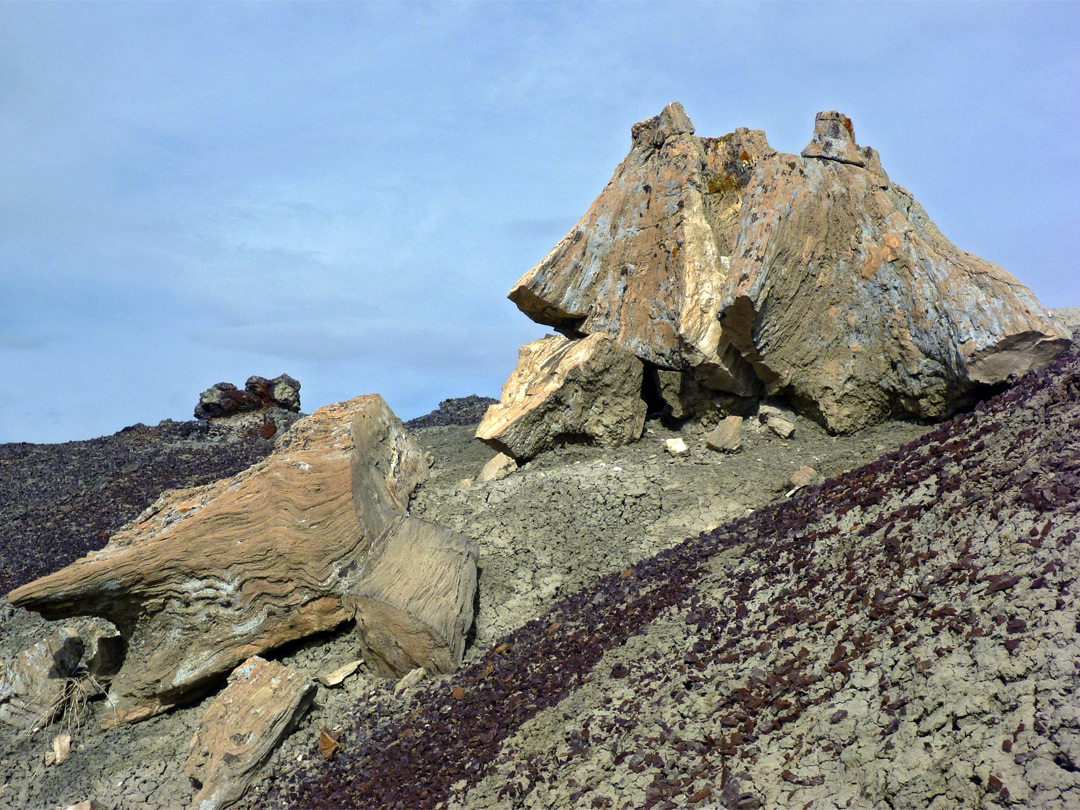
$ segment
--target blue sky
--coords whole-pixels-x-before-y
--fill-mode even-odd
[[[852,117],[858,142],[878,148],[889,176],[912,192],[952,242],[1010,270],[1049,307],[1080,306],[1076,235],[1080,230],[1080,5],[1073,3],[822,4],[664,3],[0,3],[0,442],[82,440],[133,424],[190,418],[200,391],[217,382],[288,373],[302,381],[303,410],[377,391],[403,419],[425,413],[446,397],[477,393],[497,396],[522,344],[545,334],[504,298],[515,280],[543,257],[587,209],[630,147],[630,125],[680,100],[702,136],[719,136],[739,126],[764,129],[773,148],[798,153],[810,139],[816,111],[835,108]]]

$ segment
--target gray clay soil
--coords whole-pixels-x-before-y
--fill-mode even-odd
[[[473,439],[473,426],[428,427],[414,431],[418,441],[434,456],[432,475],[413,498],[412,513],[474,537],[480,548],[479,609],[468,659],[481,655],[503,635],[537,617],[560,598],[696,534],[785,497],[792,488],[789,479],[794,470],[808,464],[827,476],[862,465],[926,432],[927,426],[897,421],[849,436],[831,436],[814,423],[799,417],[794,437],[784,440],[749,420],[741,453],[727,455],[705,448],[705,427],[687,423],[679,433],[650,420],[641,442],[609,450],[574,444],[539,456],[503,481],[476,483],[481,467],[495,452]],[[0,725],[0,808],[53,810],[93,798],[103,808],[186,808],[195,791],[183,773],[188,745],[211,696],[200,703],[138,724],[99,731],[108,708],[103,700],[89,700],[83,712],[64,721],[73,739],[71,756],[59,765],[45,767],[45,757],[62,726],[54,725],[34,734],[17,734]],[[332,690],[320,686],[314,708],[267,765],[267,771],[286,769],[309,757],[322,727],[334,728],[349,708],[376,688],[377,681],[362,671]],[[282,649],[273,657],[316,677],[358,657],[348,625],[337,631]],[[43,638],[51,624],[5,603],[0,608],[0,659],[8,659]],[[678,459],[665,452],[666,438],[684,437],[691,453]]]

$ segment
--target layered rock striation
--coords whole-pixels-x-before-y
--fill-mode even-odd
[[[908,190],[890,182],[874,149],[857,146],[850,120],[836,111],[819,113],[812,142],[798,156],[774,151],[761,131],[740,128],[721,138],[700,138],[678,103],[632,128],[632,149],[588,212],[554,250],[515,285],[508,296],[528,316],[573,338],[604,333],[653,368],[686,373],[697,387],[748,397],[782,395],[835,432],[848,432],[902,413],[939,420],[957,410],[972,392],[1047,365],[1069,345],[1070,334],[1052,320],[1027,289],[1002,268],[959,250],[943,236]]]
[[[351,593],[368,593],[364,580],[370,550],[385,533],[407,547],[412,536],[461,548],[454,582],[475,588],[475,552],[465,538],[405,515],[410,494],[429,472],[425,455],[379,396],[366,396],[322,408],[296,424],[279,450],[233,478],[202,487],[169,492],[103,548],[56,572],[10,592],[10,604],[37,611],[49,619],[92,614],[116,624],[127,646],[124,661],[109,688],[114,710],[106,725],[142,720],[198,697],[249,656],[336,626],[353,617],[343,600]],[[440,609],[458,610],[460,615],[443,620],[431,631],[448,650],[433,667],[446,671],[461,661],[462,640],[437,635],[451,627],[463,636],[472,620],[472,596],[454,592],[450,603],[436,600],[411,621],[419,627]],[[387,646],[399,643],[392,629],[379,637]],[[394,607],[408,612],[407,602]]]

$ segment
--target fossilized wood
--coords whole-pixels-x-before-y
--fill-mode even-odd
[[[692,383],[740,395],[782,394],[833,431],[846,433],[900,412],[938,419],[956,411],[980,385],[998,383],[1047,364],[1067,348],[1071,337],[1017,280],[997,266],[955,248],[906,190],[890,182],[874,149],[857,145],[850,119],[835,111],[818,114],[812,141],[799,156],[774,152],[761,132],[742,129],[720,139],[698,138],[680,105],[633,127],[633,148],[576,228],[515,285],[509,296],[530,318],[573,335],[604,333],[657,369],[693,371]],[[660,385],[673,411],[684,411],[684,392]]]
[[[216,810],[233,804],[241,798],[261,767],[310,706],[317,690],[314,681],[292,669],[253,655],[229,676],[227,687],[210,704],[190,745],[184,773],[200,788],[192,801],[192,810]]]
[[[605,334],[595,334],[579,341],[553,335],[521,347],[517,367],[503,388],[500,403],[490,406],[476,432],[476,437],[503,453],[520,461],[529,459],[568,440],[589,440],[603,446],[627,444],[641,437],[647,407],[641,395],[643,363]]]
[[[118,533],[103,550],[92,553],[64,569],[11,592],[10,602],[54,618],[76,615],[99,615],[116,624],[128,647],[124,662],[109,687],[114,709],[105,725],[141,720],[198,696],[249,656],[340,624],[347,616],[341,600],[361,571],[372,538],[384,531],[394,515],[402,514],[410,492],[428,471],[422,452],[380,397],[372,395],[325,407],[297,423],[284,445],[261,462],[234,477],[205,487],[168,493],[136,521]]]
[[[478,553],[475,544],[465,536],[415,518],[397,518],[382,536],[374,540],[359,589],[345,597],[345,603],[355,621],[361,654],[371,670],[381,677],[400,678],[418,666],[433,672],[448,673],[459,668],[464,651],[465,636],[473,621],[473,603],[476,587]]]
[[[711,387],[743,395],[755,394],[759,385],[751,369],[728,342],[717,319],[721,288],[727,279],[726,258],[733,252],[742,214],[742,191],[758,162],[773,154],[762,132],[743,129],[717,140],[693,137],[694,128],[680,105],[671,103],[660,115],[634,126],[632,150],[588,212],[544,260],[519,280],[508,297],[533,320],[577,333],[610,335],[625,349],[661,368],[686,370],[694,367]]]

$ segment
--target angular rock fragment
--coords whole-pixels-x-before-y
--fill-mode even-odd
[[[227,686],[209,706],[191,743],[184,773],[200,788],[192,803],[193,810],[215,810],[231,805],[242,797],[261,766],[308,709],[316,693],[315,683],[297,671],[254,655],[229,675]]]
[[[478,552],[474,543],[463,535],[411,517],[396,519],[373,543],[359,588],[345,597],[345,604],[355,622],[362,657],[374,674],[388,678],[400,678],[419,666],[438,673],[451,673],[460,666],[464,652],[465,636],[473,622],[473,599],[476,588]]]
[[[335,626],[348,619],[342,596],[360,586],[370,544],[404,514],[411,492],[429,472],[424,455],[380,397],[368,396],[325,407],[297,423],[276,453],[234,477],[205,487],[171,492],[110,540],[106,547],[57,572],[11,592],[10,602],[54,618],[76,615],[99,615],[117,626],[127,646],[124,662],[110,684],[111,712],[105,725],[141,720],[199,696],[250,655]]]
[[[518,469],[517,461],[513,458],[503,453],[500,453],[485,464],[478,477],[479,482],[490,482],[500,480],[509,476]]]
[[[80,663],[84,650],[84,642],[78,633],[67,627],[55,632],[46,639],[19,654],[13,661],[0,667],[0,722],[24,729],[37,730],[50,724],[63,709],[69,680]]]
[[[347,678],[357,671],[364,663],[362,659],[358,659],[341,666],[325,675],[320,676],[316,679],[324,686],[330,688],[338,686]]]
[[[707,447],[713,450],[731,453],[738,452],[741,448],[742,438],[743,418],[736,415],[731,415],[722,420],[714,430],[710,432],[706,438]]]
[[[503,388],[501,401],[489,408],[475,436],[499,451],[520,461],[527,460],[569,439],[590,440],[603,447],[626,444],[641,438],[647,407],[641,396],[643,369],[641,362],[606,335],[598,334],[576,341],[553,335],[521,347],[517,367]]]
[[[675,457],[679,457],[688,455],[689,449],[684,439],[680,438],[672,438],[665,441],[665,449],[667,453]]]
[[[820,475],[817,470],[810,466],[804,465],[795,471],[790,477],[789,482],[795,489],[803,488],[811,485],[815,483],[820,479]]]

